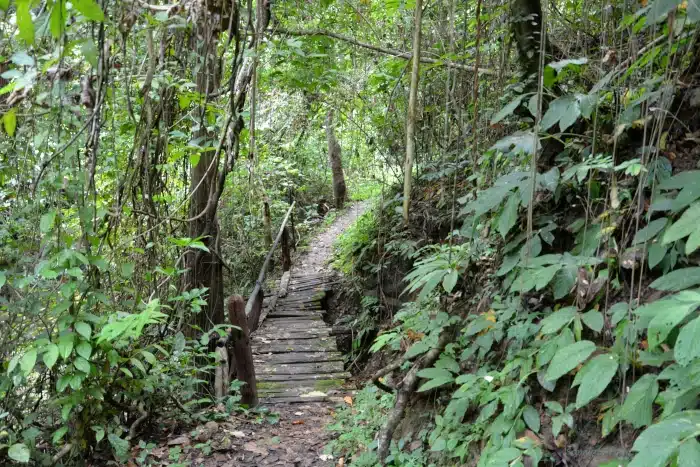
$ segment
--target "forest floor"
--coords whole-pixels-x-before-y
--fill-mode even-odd
[[[236,414],[226,419],[221,412],[217,421],[211,421],[183,434],[172,434],[165,444],[152,450],[150,455],[158,465],[212,467],[235,466],[292,466],[299,467],[344,465],[342,459],[336,459],[324,453],[324,447],[331,439],[332,435],[325,427],[333,421],[334,411],[338,404],[352,403],[352,399],[341,391],[325,402],[317,402],[286,404],[274,404],[259,408],[246,414]],[[329,261],[332,257],[334,241],[369,207],[369,201],[362,201],[351,205],[339,215],[330,226],[319,233],[308,243],[309,247],[294,262],[292,270],[304,274],[321,272],[330,273]]]

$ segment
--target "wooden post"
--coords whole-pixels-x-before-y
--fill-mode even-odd
[[[232,330],[233,343],[232,347],[234,356],[233,360],[236,366],[236,371],[237,379],[247,384],[241,387],[242,402],[250,407],[256,406],[258,402],[255,373],[251,346],[250,341],[248,324],[245,312],[245,303],[240,295],[235,295],[229,298],[228,305],[229,318],[232,325],[237,326],[240,330],[236,329]],[[260,300],[260,305],[262,305],[262,296]]]
[[[291,261],[289,236],[289,232],[287,228],[283,229],[281,242],[282,256],[282,266],[283,272],[288,272],[291,268]]]
[[[226,339],[221,339],[217,344],[216,354],[217,356],[217,366],[215,374],[215,392],[217,399],[221,399],[228,394],[228,389],[230,384],[229,373],[229,364],[228,353],[226,347]]]
[[[263,306],[264,294],[263,288],[259,287],[254,290],[253,300],[250,312],[247,316],[247,323],[249,332],[255,331],[259,326],[259,322],[262,311]]]

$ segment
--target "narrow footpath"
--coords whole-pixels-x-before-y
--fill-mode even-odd
[[[225,422],[209,423],[211,434],[209,438],[212,451],[208,455],[193,449],[188,458],[192,465],[211,467],[234,466],[292,466],[296,467],[343,465],[341,461],[323,453],[324,446],[331,440],[326,425],[333,422],[333,411],[338,404],[353,403],[343,389],[343,383],[349,374],[344,371],[342,355],[337,351],[335,339],[331,334],[331,328],[323,320],[327,304],[326,297],[335,279],[328,263],[332,255],[333,242],[368,208],[369,202],[360,202],[352,205],[335,220],[333,224],[311,240],[309,250],[294,261],[287,296],[279,298],[275,307],[267,315],[261,326],[252,336],[254,358],[262,415],[258,417],[236,417]]]

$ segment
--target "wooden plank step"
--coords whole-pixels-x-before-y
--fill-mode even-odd
[[[286,381],[309,380],[346,380],[350,378],[351,374],[347,372],[343,372],[341,373],[333,373],[311,374],[295,374],[291,375],[273,374],[259,375],[257,378],[258,381]]]
[[[327,342],[305,339],[307,340],[273,341],[269,343],[261,343],[253,346],[253,355],[259,355],[273,353],[304,352],[337,352],[337,348],[335,340]]]
[[[323,317],[322,313],[318,312],[303,310],[277,310],[268,314],[268,318],[292,318],[303,317],[301,318],[310,317]]]
[[[312,381],[304,382],[303,386],[276,387],[281,382],[270,382],[258,384],[257,393],[262,397],[268,396],[273,397],[284,397],[295,396],[302,397],[305,395],[310,396],[314,396],[322,394],[327,394],[332,391],[335,392],[342,388],[342,384],[332,380],[327,381]],[[293,383],[301,383],[301,381],[294,381]]]
[[[253,355],[254,363],[273,364],[308,363],[318,363],[336,361],[343,362],[344,360],[343,355],[339,352],[308,352],[300,353],[283,353],[264,355]]]
[[[302,327],[307,326],[319,326],[325,324],[320,316],[309,316],[303,317],[282,318],[268,318],[266,321],[267,327],[283,329],[290,326]]]
[[[308,374],[306,378],[290,379],[290,378],[274,381],[269,380],[257,381],[257,386],[259,391],[268,392],[280,392],[289,389],[316,391],[320,391],[325,392],[331,389],[335,389],[340,387],[345,383],[345,378],[341,377],[337,378],[308,378]]]
[[[320,362],[296,363],[260,363],[256,362],[256,377],[262,378],[266,375],[304,375],[340,373],[344,371],[344,363],[341,361],[324,361]]]
[[[294,397],[296,396],[288,397],[283,396],[281,397],[265,397],[261,398],[261,403],[270,405],[285,404],[294,404],[313,403],[326,402],[331,399],[327,396],[301,397]]]
[[[270,341],[275,340],[298,339],[313,339],[321,337],[328,337],[332,335],[330,329],[319,329],[279,331],[267,329],[264,333],[257,332],[251,336],[253,341]]]

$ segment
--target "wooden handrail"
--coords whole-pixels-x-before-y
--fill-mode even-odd
[[[248,323],[250,332],[255,331],[258,326],[258,322],[262,306],[262,297],[260,297],[263,285],[272,256],[282,238],[284,230],[296,203],[295,200],[290,206],[283,220],[278,233],[263,263],[254,288],[246,304],[245,313]],[[255,302],[259,300],[259,304]]]

